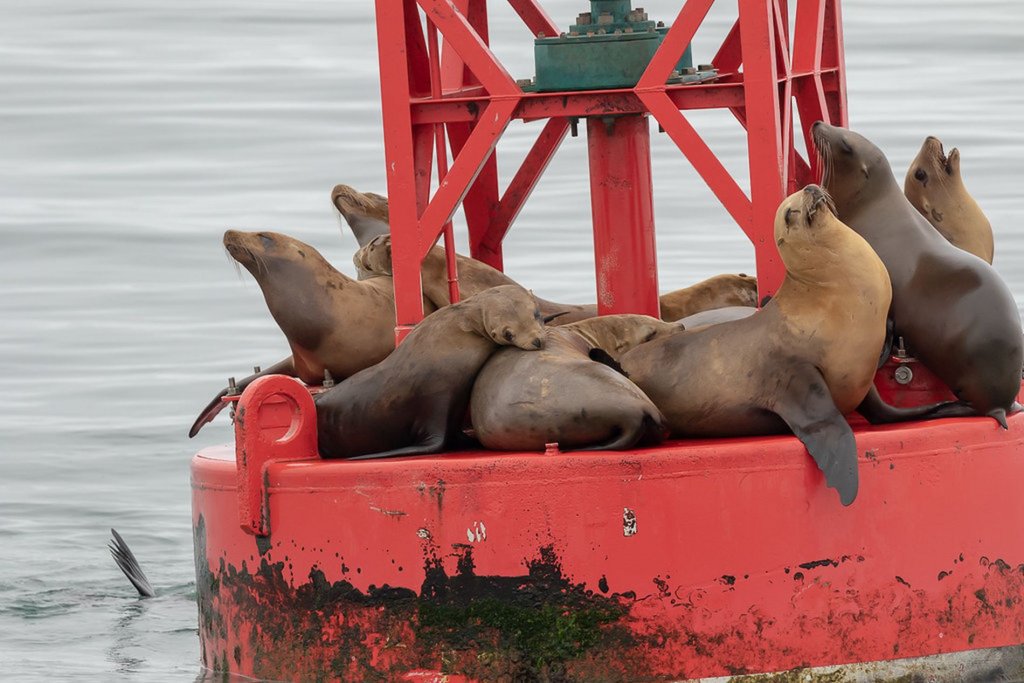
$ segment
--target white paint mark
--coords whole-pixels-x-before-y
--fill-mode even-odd
[[[467,537],[470,543],[486,541],[486,528],[483,522],[474,522],[472,527],[467,529]]]
[[[425,528],[421,528],[417,530],[417,536],[422,539],[429,539],[431,536],[430,531]]]
[[[624,536],[629,537],[637,534],[637,520],[635,512],[628,508],[624,508],[623,517],[623,530]]]

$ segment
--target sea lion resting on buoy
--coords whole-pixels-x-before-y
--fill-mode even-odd
[[[524,350],[537,350],[543,348],[544,328],[535,299],[520,287],[513,285],[493,288],[438,311],[420,322],[397,349],[383,361],[356,374],[316,397],[320,454],[326,458],[374,458],[434,453],[442,451],[460,433],[474,380],[487,359],[502,345],[513,345]]]
[[[742,273],[717,275],[690,286],[661,295],[659,299],[661,319],[667,321],[678,321],[688,316],[725,307],[746,306],[753,307],[757,305],[757,279]]]
[[[673,335],[638,346],[621,358],[624,371],[660,408],[674,434],[697,436],[740,436],[783,432],[787,426],[801,440],[824,474],[828,485],[838,490],[843,505],[851,504],[858,490],[857,451],[853,433],[843,416],[861,402],[872,383],[885,335],[891,292],[886,269],[865,240],[837,220],[822,189],[812,185],[789,197],[777,211],[774,237],[787,272],[779,291],[762,309],[747,317]]]
[[[507,285],[521,286],[502,272],[478,260],[456,254],[460,293],[463,299],[472,296],[490,288]],[[439,309],[450,304],[446,256],[443,247],[435,246],[429,250],[422,263],[421,270],[423,296]],[[358,270],[367,274],[391,276],[392,270],[391,235],[381,235],[373,239],[353,256],[353,262]],[[544,317],[552,319],[555,326],[596,316],[596,306],[572,304],[559,304],[536,297],[537,302]]]
[[[914,207],[952,244],[975,255],[991,264],[993,260],[994,244],[991,224],[977,203],[965,187],[960,170],[960,151],[955,148],[946,156],[941,142],[937,137],[929,136],[908,170],[904,185],[904,194]]]
[[[332,204],[350,228],[360,247],[364,246],[376,236],[390,234],[389,217],[389,205],[386,197],[370,192],[362,193],[347,185],[339,184],[332,189],[331,198]]]
[[[756,305],[756,278],[741,274],[715,276],[693,286],[665,294],[660,297],[661,318],[670,322],[702,310],[730,306]],[[463,296],[470,296],[490,287],[517,283],[502,272],[484,263],[462,255],[456,255],[460,290]],[[425,256],[421,270],[421,279],[424,296],[439,308],[449,304],[446,257],[443,247],[435,246]],[[390,236],[377,236],[357,252],[352,259],[358,271],[372,275],[388,275],[392,273]],[[552,318],[552,325],[564,325],[598,316],[597,304],[561,304],[537,298],[544,316]]]
[[[867,240],[885,264],[891,277],[893,290],[892,317],[895,335],[903,337],[910,350],[953,391],[959,401],[912,409],[896,409],[883,404],[875,391],[860,411],[871,421],[878,422],[915,417],[935,417],[978,414],[993,417],[1006,429],[1006,414],[1018,408],[1014,399],[1020,389],[1023,352],[1020,315],[1012,295],[991,265],[974,255],[953,246],[928,223],[901,191],[886,157],[873,143],[856,133],[817,122],[812,128],[813,139],[824,161],[826,187],[835,202],[838,217]]]
[[[561,449],[620,450],[643,444],[657,443],[665,436],[664,419],[655,406],[634,383],[605,362],[616,365],[621,355],[642,343],[680,331],[682,326],[641,315],[609,315],[546,329],[544,350],[529,353],[513,347],[500,348],[485,364],[473,387],[470,409],[475,436],[486,448],[498,450],[543,450],[548,443],[557,442]]]
[[[256,378],[268,374],[282,374],[297,377],[308,384],[321,384],[326,370],[336,379],[343,379],[384,359],[394,350],[395,305],[391,277],[382,277],[361,281],[354,280],[338,271],[313,247],[287,235],[270,232],[245,232],[229,230],[224,234],[223,242],[229,254],[252,274],[260,286],[271,314],[287,338],[293,355],[256,374],[246,377],[236,385],[239,392]],[[202,411],[189,432],[191,438],[222,409],[221,399],[229,392],[226,387]],[[424,313],[431,313],[435,308],[424,299]]]

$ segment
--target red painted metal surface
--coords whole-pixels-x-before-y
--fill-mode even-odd
[[[652,180],[648,116],[639,114],[615,117],[591,117],[587,119],[587,127],[595,258],[597,273],[597,302],[599,314],[636,313],[660,317],[652,193]]]
[[[852,507],[842,507],[799,442],[791,436],[670,442],[661,448],[613,453],[466,453],[368,462],[317,461],[315,447],[296,445],[285,456],[309,461],[271,462],[265,467],[269,536],[248,534],[238,526],[238,456],[229,446],[204,450],[192,462],[192,477],[203,664],[215,670],[286,680],[410,680],[446,673],[482,681],[549,677],[572,681],[641,681],[785,670],[798,666],[881,660],[1014,644],[1024,641],[1021,596],[1024,592],[1024,501],[1017,489],[1024,472],[1024,416],[1017,414],[1005,432],[990,418],[970,418],[876,427],[853,421],[860,454],[861,493]],[[247,412],[242,443],[252,429],[269,431],[268,444],[281,436],[281,415]]]
[[[785,275],[771,236],[775,209],[788,192],[818,176],[817,159],[804,159],[795,148],[796,110],[804,138],[816,119],[846,124],[846,100],[840,8],[837,0],[738,0],[737,19],[714,58],[721,77],[714,83],[666,86],[665,81],[706,16],[714,0],[688,0],[683,5],[661,47],[635,88],[593,92],[524,93],[490,50],[485,0],[377,0],[378,31],[399,339],[422,317],[418,265],[462,202],[469,227],[471,254],[499,268],[502,263],[501,242],[564,136],[567,118],[653,114],[754,245],[760,294],[773,294]],[[727,108],[747,130],[750,184],[747,192],[728,172],[683,113],[687,109]],[[614,190],[597,178],[591,185],[608,196],[593,197],[597,267],[615,257],[606,251],[624,243],[646,245],[651,224],[645,210],[624,212]],[[527,121],[551,119],[499,200],[494,146],[513,118]],[[657,288],[656,269],[648,268],[645,249],[638,249],[633,260],[643,266],[637,279],[598,273],[598,298],[605,298],[601,282],[612,284],[607,299],[627,303],[602,310],[650,312],[649,290]],[[535,0],[509,1],[534,35],[556,35],[558,27]],[[443,56],[428,48],[435,28],[443,39]],[[449,170],[443,147],[445,128],[455,157]],[[435,161],[439,166],[439,185],[431,197],[430,182]],[[441,88],[431,88],[430,75],[440,69]],[[637,205],[651,204],[648,182]],[[796,8],[795,31],[789,32],[790,4]],[[604,161],[591,159],[592,171],[608,167]],[[597,139],[589,147],[600,155],[605,145]],[[420,23],[420,9],[426,21],[428,37]]]

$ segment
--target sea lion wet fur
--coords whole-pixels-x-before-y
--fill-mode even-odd
[[[991,416],[1006,428],[1006,414],[1019,408],[1014,400],[1020,388],[1023,353],[1020,315],[1014,298],[995,270],[985,260],[951,245],[915,208],[901,190],[884,153],[864,136],[819,122],[812,126],[812,136],[823,161],[825,172],[824,184],[836,203],[838,217],[866,239],[885,264],[892,280],[893,298],[891,315],[895,334],[904,338],[910,352],[947,384],[959,401],[910,409],[896,409],[883,404],[875,391],[860,411],[875,423],[915,417],[936,417],[977,414]]]
[[[911,203],[951,244],[971,253],[991,264],[994,256],[994,241],[991,223],[964,184],[960,168],[960,152],[955,147],[948,156],[944,154],[942,142],[934,136],[929,136],[924,142],[917,156],[909,167],[904,183],[904,194]]]
[[[326,458],[375,458],[436,453],[446,449],[460,433],[474,380],[487,359],[501,346],[512,345],[524,350],[536,351],[543,347],[544,326],[534,297],[518,286],[509,285],[492,288],[441,310],[422,320],[394,352],[375,366],[363,370],[316,397],[320,455]]]
[[[867,242],[834,217],[825,193],[814,185],[789,197],[779,208],[775,222],[775,240],[787,272],[779,291],[762,309],[746,317],[675,334],[640,346],[622,356],[622,368],[663,412],[673,433],[680,436],[739,436],[779,433],[789,428],[803,443],[825,475],[827,485],[838,490],[842,504],[851,504],[858,491],[857,452],[854,436],[843,414],[854,409],[869,391],[886,333],[885,319],[892,295],[886,270]]]
[[[471,401],[471,412],[475,436],[485,447],[497,450],[543,450],[548,443],[558,443],[561,449],[618,450],[657,443],[665,436],[664,419],[655,406],[634,383],[613,367],[622,354],[641,344],[680,331],[681,326],[646,316],[629,314],[598,317],[546,330],[544,350],[530,353],[514,347],[501,348],[488,360],[474,384]],[[601,357],[605,362],[595,362],[594,357]]]
[[[271,314],[287,338],[291,353],[289,357],[241,380],[236,387],[240,392],[256,378],[268,374],[284,374],[297,377],[308,384],[321,384],[327,370],[335,380],[343,379],[384,359],[394,348],[395,310],[392,281],[389,276],[357,281],[336,270],[315,248],[291,236],[273,232],[248,232],[229,230],[224,234],[223,242],[229,254],[253,275],[261,289]],[[194,437],[204,424],[212,420],[224,405],[221,398],[229,392],[225,387],[203,410],[191,428],[189,435]],[[424,299],[424,312],[429,313],[436,309]]]

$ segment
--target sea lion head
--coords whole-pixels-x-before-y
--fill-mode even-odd
[[[516,285],[504,285],[486,290],[464,300],[465,304],[473,303],[480,308],[481,314],[482,333],[499,345],[512,345],[524,350],[536,350],[542,348],[544,344],[545,328],[538,304],[532,293]]]
[[[313,247],[285,234],[270,232],[249,232],[233,230],[227,230],[224,234],[223,243],[230,256],[249,271],[258,282],[263,283],[266,278],[286,267],[290,266],[308,269],[328,265],[323,256]]]
[[[947,209],[944,200],[949,197],[951,192],[956,192],[958,197],[962,187],[962,178],[960,174],[960,154],[957,148],[952,149],[948,156],[944,153],[942,142],[934,136],[929,136],[924,142],[918,154],[908,169],[904,186],[906,196],[915,207],[934,223],[943,223]]]
[[[879,188],[885,188],[894,181],[889,163],[883,152],[868,139],[848,129],[836,127],[818,121],[811,127],[813,140],[821,162],[823,187],[839,207],[855,206],[858,200]]]
[[[374,275],[392,275],[392,248],[390,235],[379,235],[371,240],[353,255],[353,263],[359,272]]]
[[[788,272],[798,271],[815,259],[811,252],[820,250],[832,227],[837,223],[835,206],[830,196],[822,187],[812,184],[789,196],[780,206],[777,212],[774,227],[776,245]]]
[[[375,236],[389,234],[389,205],[386,197],[372,193],[362,193],[347,185],[339,184],[333,188],[331,195],[332,203],[351,230],[360,246],[364,246]]]
[[[684,329],[684,325],[678,322],[667,322],[649,316],[636,314],[615,314],[595,317],[565,325],[564,329],[571,330],[579,334],[592,346],[603,350],[617,362],[623,354],[644,343],[673,334]]]

